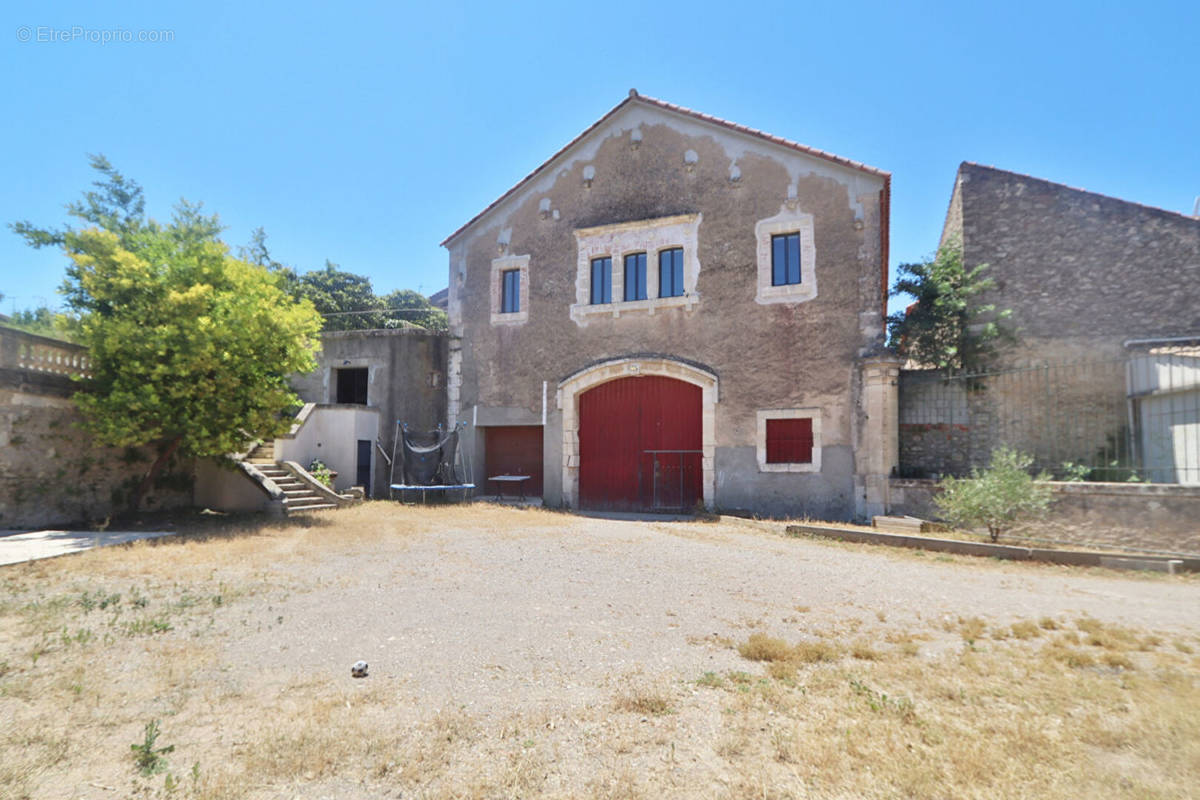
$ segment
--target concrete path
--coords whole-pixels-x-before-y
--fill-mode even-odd
[[[143,539],[175,535],[173,531],[79,531],[42,530],[28,532],[0,531],[0,566],[4,565],[54,557],[98,547],[113,545]]]

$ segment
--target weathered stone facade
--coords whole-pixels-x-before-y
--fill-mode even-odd
[[[146,472],[153,454],[146,448],[110,448],[98,446],[82,428],[82,417],[70,396],[79,388],[70,376],[87,374],[87,352],[79,346],[6,328],[0,327],[0,528],[21,528],[102,520],[125,510],[130,493]],[[190,505],[192,497],[192,464],[172,463],[143,500],[144,509],[155,510]]]
[[[448,337],[443,333],[414,328],[399,329],[338,331],[323,333],[315,371],[291,379],[292,386],[303,401],[317,406],[307,414],[301,429],[276,441],[276,451],[281,459],[296,460],[306,467],[316,457],[339,474],[334,487],[343,492],[356,482],[356,442],[366,440],[380,444],[372,449],[370,496],[387,497],[390,468],[381,451],[391,456],[397,421],[407,422],[413,430],[430,430],[446,420],[446,368]],[[363,405],[339,404],[337,374],[342,368],[367,371],[365,406],[369,416],[362,415]]]
[[[997,286],[981,300],[1012,311],[1011,326],[1021,341],[1002,354],[1002,364],[1019,364],[1124,358],[1123,342],[1130,339],[1170,337],[1200,333],[1200,219],[977,164],[963,163],[958,170],[941,241],[957,235],[963,243],[965,265],[989,264],[987,273]]]
[[[935,473],[960,475],[987,464],[993,449],[1003,444],[1034,455],[1037,466],[1058,475],[1068,462],[1094,467],[1107,481],[1133,469],[1154,480],[1191,471],[1149,463],[1147,437],[1196,437],[1182,429],[1196,422],[1182,412],[1151,433],[1139,416],[1139,391],[1126,379],[1139,350],[1133,345],[1200,337],[1200,220],[1027,176],[965,162],[958,169],[941,241],[960,240],[967,268],[984,264],[995,286],[978,301],[1012,313],[1005,325],[1017,339],[1001,345],[984,378],[942,382],[922,370],[903,374],[900,404],[901,474],[913,478]],[[1166,395],[1190,388],[1178,383],[1162,390]]]
[[[868,460],[868,450],[888,453],[886,420],[868,414],[864,400],[864,359],[881,351],[885,295],[888,174],[632,93],[630,97],[502,198],[446,240],[450,265],[449,420],[472,426],[465,445],[473,452],[477,482],[483,483],[483,428],[494,425],[542,426],[547,505],[577,504],[578,398],[596,383],[636,374],[669,376],[702,388],[704,501],[710,507],[829,518],[850,518],[884,502],[879,481],[868,480],[868,469],[890,470],[887,456]],[[819,470],[760,471],[759,411],[789,410],[819,418]],[[794,286],[771,286],[769,262],[764,287],[763,237],[784,233],[798,233],[805,276]],[[621,255],[639,250],[649,253],[648,290],[644,300],[623,301]],[[660,298],[654,253],[666,245],[683,248],[681,293]],[[607,255],[614,265],[611,303],[590,303],[589,261]],[[520,271],[520,313],[503,314],[497,273]],[[871,380],[894,393],[895,365],[886,359]],[[889,404],[885,390],[875,402],[881,410]]]

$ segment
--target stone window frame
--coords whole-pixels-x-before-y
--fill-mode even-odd
[[[793,409],[778,409],[758,410],[756,416],[756,458],[759,472],[796,473],[813,473],[821,471],[821,423],[822,413],[820,408],[797,408]],[[811,419],[813,442],[811,463],[767,463],[767,440],[766,429],[768,420],[789,419],[806,419]]]
[[[576,229],[577,255],[576,298],[570,309],[570,316],[581,328],[598,315],[619,318],[622,314],[641,313],[652,315],[662,309],[681,308],[690,311],[700,303],[701,298],[696,288],[701,267],[698,255],[698,231],[703,214],[695,213]],[[683,248],[683,295],[660,297],[658,262],[661,251]],[[647,299],[624,301],[624,256],[645,252],[647,263]],[[611,287],[612,303],[591,304],[591,261],[603,257],[610,258],[612,264]]]
[[[814,236],[814,215],[785,207],[778,215],[757,222],[755,228],[756,243],[757,281],[756,302],[760,304],[799,303],[817,298],[816,261],[816,252]],[[801,280],[798,284],[773,285],[772,236],[793,233],[800,234]]]
[[[529,255],[515,255],[496,258],[491,263],[490,287],[491,299],[491,307],[490,324],[494,326],[505,325],[519,325],[528,322],[529,290]],[[503,313],[502,308],[503,287],[502,282],[503,274],[511,270],[518,270],[520,283],[518,295],[519,310],[517,312]]]

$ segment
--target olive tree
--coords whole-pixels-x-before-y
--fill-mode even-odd
[[[1018,522],[1042,515],[1051,501],[1051,490],[1038,482],[1050,480],[1046,472],[1033,477],[1030,471],[1033,461],[1032,457],[1005,447],[993,451],[988,468],[981,471],[973,469],[971,477],[959,479],[947,477],[940,484],[941,493],[935,496],[934,501],[951,523],[958,527],[969,528],[986,527],[992,542],[998,541],[1001,534]]]

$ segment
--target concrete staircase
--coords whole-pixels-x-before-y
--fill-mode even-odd
[[[245,462],[252,465],[281,490],[284,496],[284,514],[291,514],[337,508],[339,504],[332,501],[330,497],[323,495],[300,478],[287,466],[275,461],[274,442],[266,442],[256,446],[245,458]]]

